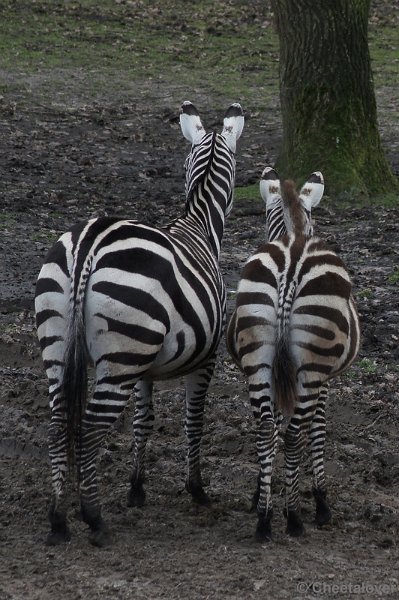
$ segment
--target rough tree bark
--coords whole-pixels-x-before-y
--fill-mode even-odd
[[[376,105],[368,44],[368,20],[370,0],[271,0],[280,41],[280,92],[283,129],[283,142],[277,166],[281,176],[293,178],[300,183],[314,170],[321,170],[325,176],[327,192],[333,195],[345,193],[350,195],[383,193],[398,190],[398,182],[392,173],[381,146],[378,128]]]

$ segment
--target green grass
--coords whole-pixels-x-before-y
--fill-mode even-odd
[[[388,276],[388,282],[392,284],[398,284],[399,282],[399,267],[397,267],[392,274]]]
[[[369,359],[365,358],[362,359],[357,362],[358,365],[362,371],[368,374],[372,374],[376,372],[378,368],[378,365],[373,361]]]
[[[260,109],[278,94],[278,36],[272,24],[272,16],[267,2],[254,5],[244,2],[216,3],[212,0],[190,3],[180,0],[155,3],[150,0],[117,3],[113,0],[86,0],[65,2],[60,0],[0,0],[0,67],[14,73],[20,71],[42,72],[57,69],[89,69],[94,82],[87,88],[96,94],[101,84],[95,81],[100,71],[114,85],[121,78],[132,82],[136,79],[160,78],[189,87],[196,87],[246,101]],[[399,28],[391,26],[372,26],[369,33],[370,49],[376,86],[396,86],[399,63]],[[4,82],[1,86],[3,94],[9,84]]]
[[[262,202],[259,190],[259,183],[255,183],[257,184],[252,184],[248,186],[236,187],[234,193],[234,200],[236,203],[245,200],[252,200]]]
[[[0,0],[0,97],[0,113],[10,111],[11,104],[17,103],[17,110],[34,110],[36,105],[64,110],[83,99],[84,103],[96,102],[105,107],[116,100],[131,99],[135,102],[151,102],[155,90],[159,89],[160,96],[173,89],[179,97],[218,96],[229,102],[240,101],[249,114],[255,112],[267,120],[271,108],[275,111],[273,118],[277,118],[279,86],[279,44],[268,2],[252,4],[238,0],[227,3],[208,0],[189,4],[183,0],[165,0],[161,3],[144,0],[137,2],[118,2],[111,0]],[[388,25],[372,25],[369,32],[370,50],[376,90],[384,89],[384,97],[392,98],[386,108],[390,119],[399,118],[397,98],[397,76],[399,65],[399,28]],[[398,206],[398,196],[394,194],[369,199],[351,192],[338,199],[342,206],[362,206],[367,203],[388,208]],[[259,200],[258,184],[236,190],[236,200],[247,199]]]
[[[49,243],[55,242],[58,239],[59,235],[54,231],[47,230],[43,230],[31,234],[30,236],[30,240],[34,242]]]
[[[155,78],[192,89],[197,88],[241,101],[260,110],[277,103],[279,46],[268,3],[252,5],[244,2],[221,3],[205,0],[195,3],[188,3],[183,0],[154,3],[150,0],[117,3],[113,0],[86,0],[65,2],[60,0],[0,0],[0,68],[14,75],[14,83],[2,78],[0,92],[4,94],[12,87],[18,86],[18,70],[44,74],[60,70],[87,70],[88,84],[84,94],[96,95],[119,86],[134,85],[134,81]],[[369,34],[372,62],[376,86],[396,86],[399,61],[399,32],[397,27],[378,27],[372,26]],[[47,85],[63,86],[64,79],[61,75],[57,83],[57,77]]]
[[[0,212],[0,230],[7,230],[10,226],[11,228],[16,224],[17,220],[15,214],[6,212]]]
[[[373,297],[373,293],[371,289],[367,288],[366,288],[362,290],[361,289],[358,293],[357,291],[356,297],[359,299],[370,299]]]
[[[369,31],[369,43],[374,82],[376,87],[382,87],[391,85],[397,87],[398,82],[399,62],[399,31],[397,27],[383,26],[385,27],[371,27]]]
[[[232,6],[208,1],[192,4],[181,1],[155,4],[149,0],[138,3],[118,4],[114,1],[103,0],[99,3],[91,0],[67,3],[51,0],[38,0],[34,2],[5,2],[0,10],[0,66],[9,71],[27,70],[34,73],[62,69],[89,69],[90,86],[87,91],[97,94],[105,76],[111,85],[119,79],[131,81],[156,78],[191,88],[200,87],[241,101],[256,96],[258,104],[263,106],[268,98],[277,92],[278,80],[278,38],[272,27],[263,27],[264,17],[243,3]],[[239,25],[237,18],[238,10],[242,13]],[[242,16],[246,10],[246,16],[243,23]]]

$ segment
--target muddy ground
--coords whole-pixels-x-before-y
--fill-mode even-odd
[[[314,524],[309,463],[303,465],[301,483],[306,534],[302,539],[289,539],[284,532],[282,455],[277,457],[274,481],[275,507],[274,542],[259,546],[252,540],[257,517],[248,511],[257,473],[254,425],[242,376],[230,361],[222,341],[217,369],[208,397],[202,459],[203,472],[213,504],[210,508],[195,507],[184,490],[185,446],[183,431],[184,388],[181,380],[155,386],[156,423],[148,449],[147,505],[141,509],[127,509],[126,496],[131,460],[131,405],[119,430],[112,430],[101,453],[99,471],[104,514],[113,530],[114,544],[102,550],[88,544],[86,528],[78,518],[76,494],[72,493],[70,518],[73,537],[64,547],[45,547],[50,481],[46,444],[48,420],[46,382],[36,341],[32,307],[35,281],[46,252],[59,233],[81,218],[109,214],[138,218],[160,226],[183,211],[183,162],[188,149],[178,127],[178,106],[187,97],[199,106],[206,127],[218,125],[230,99],[207,96],[203,91],[145,85],[130,102],[117,97],[98,103],[73,94],[73,87],[60,99],[40,97],[41,75],[17,74],[26,81],[29,94],[0,99],[1,210],[0,265],[0,600],[95,599],[237,599],[372,598],[380,595],[399,599],[398,540],[399,483],[398,288],[399,209],[349,208],[327,200],[315,212],[316,232],[328,240],[345,261],[352,275],[361,319],[363,341],[359,359],[347,375],[332,384],[327,413],[328,427],[326,465],[333,516],[330,526],[318,530]],[[241,266],[263,240],[264,216],[260,200],[237,202],[227,225],[221,261],[229,292],[229,313]],[[277,98],[268,115],[247,113],[246,127],[238,148],[237,185],[255,182],[265,163],[275,160],[280,138]],[[395,171],[399,174],[398,127],[383,108],[388,101],[380,91],[382,141]]]

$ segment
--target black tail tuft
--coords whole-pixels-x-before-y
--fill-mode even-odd
[[[63,381],[63,396],[66,407],[67,423],[68,462],[70,470],[75,466],[77,466],[79,481],[79,462],[78,458],[80,454],[81,442],[81,429],[82,417],[87,394],[87,367],[88,353],[86,344],[84,323],[79,308],[75,306],[71,320],[70,325],[69,341],[65,358],[65,365]]]
[[[282,336],[277,344],[276,353],[273,364],[273,378],[276,402],[277,409],[287,416],[293,416],[297,400],[297,379],[296,368],[291,357],[285,336]]]

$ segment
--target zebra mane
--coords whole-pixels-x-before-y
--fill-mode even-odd
[[[186,191],[186,213],[195,193],[198,189],[200,185],[206,178],[210,170],[211,165],[214,154],[215,145],[216,141],[216,130],[205,135],[211,137],[211,141],[210,145],[206,147],[208,157],[207,155],[206,161],[201,160],[201,166],[205,164],[204,168],[199,170],[196,172],[191,173],[190,185]]]
[[[307,215],[296,190],[295,183],[291,180],[285,180],[282,184],[281,191],[282,189],[282,197],[284,212],[284,218],[288,231],[292,232],[295,235],[301,235],[306,233],[305,230],[307,223]]]

